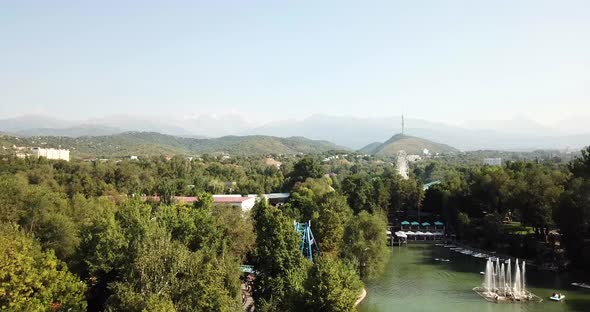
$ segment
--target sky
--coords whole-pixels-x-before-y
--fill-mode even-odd
[[[93,118],[112,115],[186,116],[235,113],[257,120],[263,119],[302,118],[316,114],[363,117],[396,116],[402,112],[415,118],[459,124],[469,121],[508,119],[521,115],[546,125],[590,115],[590,1],[499,0],[491,1],[342,1],[108,1],[43,1],[7,0],[0,3],[0,118],[29,114],[46,114],[67,119]]]

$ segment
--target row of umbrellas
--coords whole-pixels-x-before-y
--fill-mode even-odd
[[[423,222],[421,225],[419,222],[414,221],[412,222],[404,221],[400,223],[402,224],[400,225],[405,225],[418,226],[422,225],[423,226],[430,226],[431,224],[427,222]],[[439,221],[435,221],[434,224],[436,226],[442,226],[445,224]]]

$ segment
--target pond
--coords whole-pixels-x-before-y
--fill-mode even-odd
[[[483,277],[479,272],[485,270],[486,259],[480,259],[454,252],[446,248],[422,244],[407,245],[391,248],[391,256],[382,276],[367,284],[368,295],[359,306],[359,312],[384,312],[388,311],[411,312],[435,311],[496,312],[543,311],[553,312],[576,311],[590,312],[590,289],[579,288],[569,285],[573,281],[579,281],[567,273],[558,273],[536,270],[532,266],[527,267],[526,280],[527,289],[544,300],[539,303],[506,303],[502,304],[487,302],[471,289],[482,285]],[[548,299],[555,292],[560,292],[567,297],[563,302],[555,302]],[[449,262],[434,261],[435,258],[448,258]]]

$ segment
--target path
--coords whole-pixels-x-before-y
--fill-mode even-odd
[[[363,288],[360,296],[355,303],[354,306],[355,307],[362,302],[365,298],[367,294],[367,292],[365,288]]]
[[[251,292],[251,288],[247,286],[246,282],[241,284],[242,299],[244,311],[249,312],[253,312],[254,310],[254,301]]]

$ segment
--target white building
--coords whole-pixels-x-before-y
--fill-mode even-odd
[[[253,208],[256,202],[257,197],[251,197],[239,195],[213,195],[213,200],[214,204],[228,204],[235,207],[240,207],[244,211],[248,211]]]
[[[423,150],[423,155],[429,155],[429,150],[425,148]]]
[[[69,161],[70,159],[69,150],[60,149],[46,148],[34,147],[36,148],[32,148],[32,153],[34,157],[44,157],[48,159],[57,159]]]
[[[483,165],[496,166],[501,166],[502,164],[502,159],[500,158],[484,158],[483,161]]]

